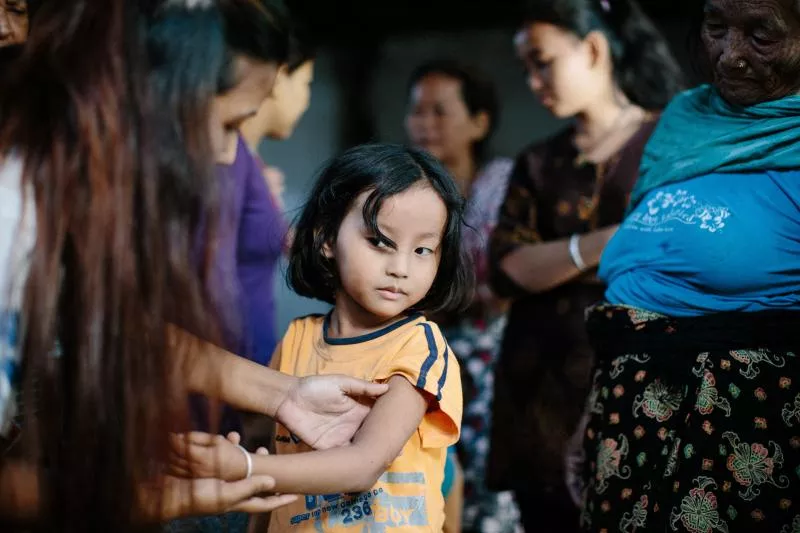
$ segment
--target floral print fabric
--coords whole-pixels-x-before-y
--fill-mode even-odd
[[[594,341],[598,336],[636,338],[641,342],[619,342],[636,347],[636,353],[613,353],[606,349],[597,366],[587,406],[590,417],[584,438],[585,463],[582,526],[585,530],[601,532],[654,531],[701,533],[724,532],[800,532],[800,359],[791,346],[798,333],[773,331],[774,347],[742,344],[734,330],[732,342],[725,341],[721,331],[701,350],[676,351],[657,342],[646,351],[647,339],[667,335],[680,345],[690,320],[676,320],[629,308],[602,305],[591,310],[588,325]],[[664,358],[670,358],[670,371],[665,371]]]

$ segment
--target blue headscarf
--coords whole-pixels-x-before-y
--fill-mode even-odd
[[[746,107],[728,104],[712,86],[704,85],[677,95],[665,110],[644,151],[640,168],[640,176],[632,193],[629,210],[634,208],[650,190],[670,184],[714,173],[727,173],[800,170],[800,96],[791,96]]]

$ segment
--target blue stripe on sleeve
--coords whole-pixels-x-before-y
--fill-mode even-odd
[[[442,398],[442,391],[447,378],[448,365],[449,361],[449,347],[445,344],[444,363],[444,369],[442,374],[438,382],[438,391],[436,397],[439,402]]]
[[[424,329],[429,351],[429,355],[424,361],[422,365],[416,387],[424,390],[425,388],[428,373],[438,358],[438,350],[431,326],[427,323],[421,323],[420,326]]]

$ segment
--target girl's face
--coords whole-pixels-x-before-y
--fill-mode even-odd
[[[363,207],[372,190],[367,190],[358,196],[339,228],[336,242],[326,244],[323,249],[325,256],[335,261],[340,283],[336,296],[337,309],[348,312],[353,320],[372,325],[383,323],[400,315],[421,301],[428,293],[436,277],[441,256],[441,246],[447,220],[447,208],[438,193],[426,182],[420,182],[407,190],[385,200],[379,210],[377,220],[379,228],[387,240],[382,240],[370,231],[363,218]]]
[[[406,118],[406,131],[411,142],[416,146],[428,152],[441,161],[446,163],[470,156],[474,144],[486,136],[489,122],[485,112],[472,117],[462,95],[462,89],[460,81],[442,74],[430,74],[419,81],[411,90],[409,109]]]
[[[555,25],[537,22],[526,25],[515,35],[515,44],[518,56],[525,66],[529,87],[544,107],[557,117],[566,118],[576,116],[589,108],[601,89],[607,87],[610,82],[608,71],[601,68],[589,42],[581,40],[573,34]]]

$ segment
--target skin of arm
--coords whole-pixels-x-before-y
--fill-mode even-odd
[[[404,378],[394,375],[389,381],[389,391],[377,401],[350,445],[330,450],[279,456],[254,456],[254,474],[269,472],[276,480],[276,492],[305,493],[362,492],[373,487],[378,479],[398,456],[409,439],[418,428],[428,407],[427,397]]]
[[[298,493],[313,494],[361,492],[371,489],[387,468],[398,456],[409,439],[418,428],[428,408],[429,398],[403,377],[393,375],[388,382],[389,391],[378,399],[350,444],[333,449],[286,455],[251,455],[254,476],[267,474],[276,480],[275,491],[281,493]],[[215,475],[228,480],[242,479],[246,474],[246,462],[242,452],[222,436],[193,433],[188,436],[188,443],[177,436],[176,448],[183,459],[174,462],[173,470],[176,475],[201,477]]]
[[[199,393],[211,398],[218,399],[239,410],[258,413],[273,417],[277,415],[278,409],[290,390],[298,384],[299,378],[278,372],[238,356],[211,343],[203,341],[182,329],[174,326],[169,326],[168,334],[179,364],[185,370],[184,374],[189,392]]]
[[[564,284],[584,273],[576,267],[569,252],[569,238],[553,241],[521,245],[503,258],[500,264],[502,271],[518,285],[531,293],[542,293]],[[579,242],[580,254],[588,269],[597,268],[604,249],[619,227],[615,225],[582,235]]]
[[[268,476],[255,476],[245,480],[231,482],[215,479],[190,480],[167,476],[161,480],[164,485],[142,485],[139,490],[139,508],[134,511],[133,521],[140,523],[156,523],[186,516],[221,513],[231,511],[240,511],[254,513],[268,512],[294,501],[296,497],[291,495],[273,496],[267,494],[274,487],[274,480]],[[4,461],[0,468],[0,516],[20,525],[36,524],[46,511],[40,503],[39,472],[35,466],[19,460]]]

